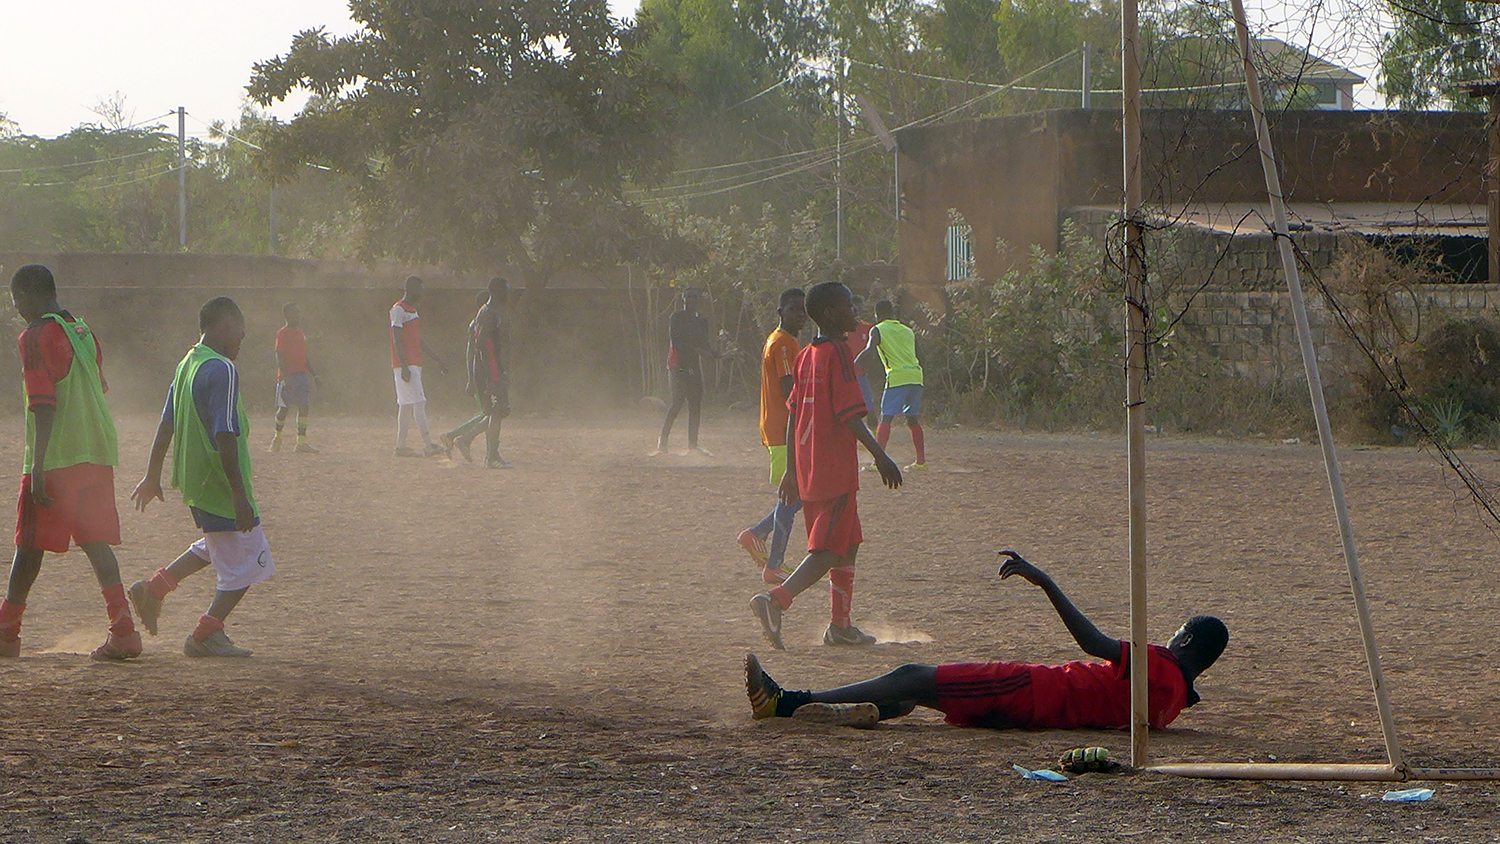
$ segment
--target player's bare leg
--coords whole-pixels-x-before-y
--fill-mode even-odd
[[[121,660],[133,658],[140,655],[142,651],[141,635],[136,631],[120,576],[117,559],[108,543],[83,543],[81,547],[91,564],[105,600],[109,621],[109,634],[106,642],[90,654],[95,660]]]
[[[0,657],[18,657],[20,653],[20,640],[21,620],[30,589],[38,576],[44,554],[43,550],[17,547],[10,571],[6,597],[0,605]]]
[[[309,444],[307,438],[307,431],[311,408],[307,405],[300,405],[296,408],[298,412],[297,425],[297,437],[294,451],[298,453],[318,453],[318,449]]]
[[[783,611],[789,607],[796,596],[821,580],[832,567],[843,564],[843,559],[829,551],[819,551],[808,554],[797,568],[782,584],[765,593],[755,596],[751,602],[752,610],[761,624],[764,635],[774,649],[785,650],[781,632],[781,620]]]

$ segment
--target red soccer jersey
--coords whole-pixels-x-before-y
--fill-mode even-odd
[[[873,324],[862,321],[857,322],[856,328],[847,335],[847,342],[853,357],[857,358],[868,347],[869,337]],[[856,364],[855,369],[856,376],[864,375],[865,373],[862,367]]]
[[[408,366],[422,366],[420,335],[420,318],[415,307],[407,304],[404,299],[394,304],[390,313],[391,334],[391,352],[392,368],[398,368],[403,365],[397,352],[395,329],[402,328],[402,345]]]
[[[277,333],[275,340],[275,350],[279,356],[280,364],[277,375],[278,382],[283,381],[287,375],[308,372],[308,361],[305,334],[302,329],[283,326]]]
[[[1130,681],[1128,671],[1129,644],[1122,641],[1120,658],[1112,662],[1074,662],[1059,666],[1037,665],[1030,666],[1035,712],[1031,729],[1126,728],[1130,722]],[[1148,716],[1151,729],[1164,729],[1187,705],[1188,685],[1175,656],[1165,647],[1148,645]]]
[[[846,341],[819,337],[797,355],[794,366],[795,383],[787,405],[796,418],[795,460],[800,494],[806,500],[829,500],[859,489],[859,472],[856,437],[846,422],[866,415],[864,398],[855,376],[853,361]]]
[[[42,406],[56,407],[56,383],[69,373],[74,357],[73,347],[62,326],[49,319],[30,325],[17,339],[23,370],[23,375],[29,410]],[[100,370],[103,389],[106,393],[109,387],[104,380],[102,368],[102,347],[95,335],[96,357]],[[76,321],[70,314],[62,313],[62,317],[67,323]]]

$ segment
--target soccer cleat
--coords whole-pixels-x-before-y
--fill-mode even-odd
[[[428,443],[424,449],[423,456],[428,457],[434,456],[438,454],[443,454],[445,451],[444,447],[435,443]]]
[[[130,601],[143,627],[153,636],[157,635],[158,623],[163,601],[150,593],[148,580],[140,580],[133,584],[128,591]]]
[[[699,445],[694,444],[689,446],[689,452],[696,452],[706,457],[713,457],[714,455],[707,449]]]
[[[777,708],[783,693],[778,684],[763,671],[757,658],[753,653],[746,656],[744,662],[746,692],[752,707],[752,720],[762,720],[777,716]]]
[[[319,449],[311,445],[305,440],[299,440],[293,450],[297,453],[319,453]]]
[[[763,568],[762,573],[763,581],[767,584],[773,586],[783,584],[792,572],[783,567],[772,568],[768,566]]]
[[[508,469],[513,468],[513,464],[508,462],[498,455],[490,456],[486,461],[486,467],[490,469]]]
[[[467,462],[472,464],[473,458],[471,449],[473,440],[471,439],[466,440],[461,438],[453,440],[453,443]]]
[[[923,462],[915,462],[904,467],[904,471],[922,471],[928,468],[927,463]]]
[[[740,532],[737,539],[738,543],[749,555],[754,562],[763,568],[768,565],[767,546],[766,541],[756,536],[750,528]]]
[[[453,451],[457,441],[452,437],[446,434],[440,434],[439,439],[440,444],[447,458],[451,460]]]
[[[851,624],[846,628],[840,628],[831,624],[826,628],[823,638],[823,644],[833,646],[847,645],[854,646],[872,645],[876,643],[876,637],[866,634]]]
[[[139,632],[133,632],[126,637],[118,637],[111,633],[104,644],[92,651],[90,655],[93,660],[100,661],[123,661],[140,656],[142,652],[142,640]]]
[[[762,593],[753,597],[751,602],[752,610],[761,624],[763,635],[775,650],[785,650],[781,632],[782,609],[768,593]]]
[[[201,641],[195,640],[191,635],[187,639],[184,646],[184,654],[190,657],[248,657],[252,654],[252,650],[236,646],[221,629],[211,634],[205,639]]]
[[[801,721],[828,726],[840,726],[865,729],[874,727],[880,720],[879,708],[876,704],[867,702],[853,703],[815,703],[803,704],[797,708],[791,717]]]
[[[420,453],[406,446],[400,446],[394,449],[395,456],[402,457],[421,457]]]
[[[268,450],[271,453],[279,453],[282,449],[282,436],[278,434],[273,437],[273,439]]]
[[[19,638],[13,639],[0,638],[0,658],[19,658],[21,649]]]

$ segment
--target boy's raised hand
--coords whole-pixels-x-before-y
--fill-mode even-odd
[[[999,570],[999,575],[1002,580],[1014,576],[1019,576],[1033,585],[1043,586],[1049,576],[1039,568],[1014,551],[1008,549],[997,552],[1001,557],[1006,558]]]
[[[131,495],[131,499],[135,504],[137,510],[143,512],[152,499],[165,501],[164,494],[160,480],[149,475],[141,480]]]

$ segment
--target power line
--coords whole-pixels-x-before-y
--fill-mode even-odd
[[[75,168],[126,160],[148,155],[166,154],[170,150],[156,149],[78,162],[30,167],[7,169],[0,169],[0,174],[12,175],[43,171],[60,170]]]

